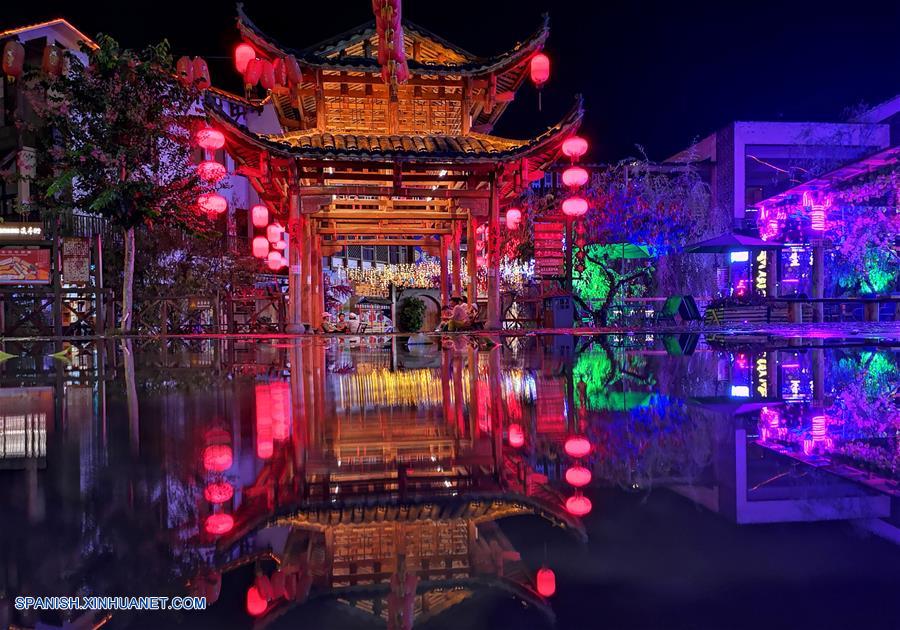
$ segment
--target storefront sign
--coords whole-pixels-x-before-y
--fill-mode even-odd
[[[62,264],[63,282],[67,284],[88,284],[90,280],[90,243],[87,238],[64,238],[62,242]]]
[[[4,222],[0,224],[0,241],[40,240],[44,239],[44,232],[42,223],[14,223]]]
[[[0,284],[9,285],[20,285],[49,284],[51,276],[50,249],[24,249],[2,248],[0,252]]]

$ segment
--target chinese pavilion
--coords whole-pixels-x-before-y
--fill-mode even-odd
[[[255,25],[238,5],[237,25],[243,41],[238,48],[252,57],[245,78],[256,73],[260,63],[288,77],[274,82],[263,73],[264,97],[248,87],[251,104],[274,111],[280,133],[255,133],[222,106],[222,92],[210,91],[205,104],[212,123],[224,133],[227,149],[273,216],[286,223],[289,237],[289,332],[300,332],[304,323],[318,324],[324,311],[322,259],[351,244],[415,246],[440,257],[442,298],[463,293],[461,243],[466,243],[469,302],[477,301],[476,269],[483,264],[487,271],[487,328],[499,328],[502,321],[499,271],[500,213],[528,184],[538,178],[558,156],[562,142],[576,131],[583,115],[580,99],[561,122],[527,141],[492,136],[491,131],[527,77],[532,59],[540,54],[550,32],[546,20],[534,34],[507,52],[488,58],[477,57],[406,20],[401,20],[399,0],[376,1],[376,20],[311,47],[296,51],[281,45]],[[477,256],[476,241],[483,241],[485,256]]]

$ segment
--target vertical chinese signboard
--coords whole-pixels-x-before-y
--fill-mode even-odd
[[[565,223],[563,219],[553,220],[536,221],[534,225],[535,255],[535,276],[539,279],[555,279],[565,276],[565,250],[563,244],[565,233]]]
[[[0,285],[30,285],[49,284],[51,280],[51,254],[49,249],[0,248]]]
[[[64,238],[62,242],[62,281],[67,284],[88,284],[90,280],[90,241],[85,238]]]

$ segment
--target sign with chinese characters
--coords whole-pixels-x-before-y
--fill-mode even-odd
[[[0,224],[0,241],[41,240],[45,237],[42,223],[14,223],[4,222]]]
[[[565,224],[562,220],[556,221],[538,221],[534,222],[535,277],[539,279],[561,277],[565,275],[565,251],[563,245],[565,234]]]
[[[3,248],[0,252],[0,284],[11,285],[24,285],[49,284],[51,280],[51,258],[49,249],[25,249]]]
[[[62,245],[62,282],[69,284],[88,284],[90,280],[90,241],[85,238],[63,238]]]

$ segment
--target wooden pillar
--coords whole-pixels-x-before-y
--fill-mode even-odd
[[[300,198],[298,192],[291,192],[290,199],[288,227],[289,241],[289,264],[288,283],[289,309],[288,320],[285,328],[286,332],[295,334],[303,332],[303,319],[302,315],[303,301],[303,271],[302,258],[306,243],[304,237],[305,221],[300,211]]]
[[[500,234],[499,221],[499,206],[498,179],[496,171],[491,177],[490,186],[489,215],[487,249],[488,247],[487,268],[487,311],[486,328],[496,330],[501,328],[501,316],[499,265],[500,261],[499,250],[499,238]]]
[[[467,268],[468,276],[467,301],[472,305],[477,304],[477,257],[476,234],[476,226],[474,217],[470,213],[467,222]]]
[[[311,268],[311,262],[313,258],[310,245],[311,239],[312,222],[305,217],[302,223],[303,232],[301,259],[301,290],[300,315],[302,322],[310,324],[313,328],[315,325],[310,314],[311,300],[312,293],[311,286],[313,275]]]
[[[818,240],[813,246],[812,292],[814,298],[820,299],[824,297],[824,246],[822,242]],[[812,320],[815,322],[824,322],[824,304],[821,302],[814,302],[812,306]]]
[[[449,284],[447,247],[448,243],[447,236],[442,235],[439,237],[440,249],[439,253],[440,267],[440,275],[439,279],[440,289],[441,307],[449,303]]]
[[[315,328],[320,323],[323,310],[323,293],[321,243],[319,234],[314,230],[312,233],[311,244],[312,250],[311,271],[313,276],[311,284],[312,296],[311,294],[312,306],[310,313],[311,323]]]
[[[461,235],[462,227],[461,222],[455,221],[453,224],[452,247],[451,262],[452,260],[452,294],[463,296],[463,289],[461,279]]]

